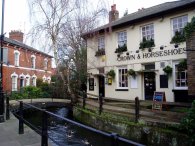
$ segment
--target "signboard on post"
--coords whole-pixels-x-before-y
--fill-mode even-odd
[[[152,109],[155,110],[162,110],[162,104],[165,100],[166,102],[165,92],[156,92],[155,90],[154,94],[153,99]]]

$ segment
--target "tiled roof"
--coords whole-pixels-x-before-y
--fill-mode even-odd
[[[38,50],[27,45],[21,42],[15,40],[9,39],[11,38],[4,37],[4,41],[10,44],[12,44],[23,48],[24,49],[30,50],[36,52],[43,54],[49,57],[53,58],[54,57],[48,54]]]
[[[142,9],[134,13],[129,14],[125,16],[110,23],[95,29],[92,32],[93,32],[98,31],[105,29],[109,27],[116,27],[118,26],[126,23],[131,24],[135,23],[137,21],[145,19],[148,17],[155,16],[163,15],[172,10],[175,10],[179,8],[183,8],[187,6],[191,6],[195,7],[195,0],[179,0],[181,1],[176,1],[163,3],[155,6],[144,9]],[[91,32],[88,32],[83,34],[83,35],[87,35],[87,34],[91,33]]]

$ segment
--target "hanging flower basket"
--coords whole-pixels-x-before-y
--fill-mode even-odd
[[[136,75],[136,73],[133,69],[129,69],[127,73],[128,73],[128,75],[132,76],[134,79]]]
[[[166,66],[163,70],[167,75],[171,75],[172,73],[172,67],[168,66]]]
[[[111,78],[114,79],[115,77],[115,72],[112,68],[108,73],[107,71],[107,76],[113,77]]]
[[[178,71],[183,71],[187,70],[187,61],[188,60],[184,59],[183,60],[179,62],[178,67]]]

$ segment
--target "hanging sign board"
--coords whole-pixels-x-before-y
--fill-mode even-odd
[[[154,94],[153,99],[152,109],[155,110],[162,110],[162,104],[165,100],[166,102],[165,92],[156,92],[155,90]]]

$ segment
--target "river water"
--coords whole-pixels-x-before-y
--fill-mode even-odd
[[[49,124],[48,131],[49,137],[53,139],[49,141],[51,142],[53,146],[111,146],[111,139],[87,130],[70,124],[63,121],[59,119],[56,119],[56,117],[49,116],[48,119],[48,126]],[[34,125],[36,125],[37,128],[41,129],[41,112],[36,111],[36,110],[29,109],[25,111],[24,112],[24,118],[28,121]],[[68,108],[64,107],[60,108],[48,108],[47,110],[63,117],[67,118],[72,119],[71,113]],[[119,146],[127,146],[127,144],[121,143],[119,143]]]

